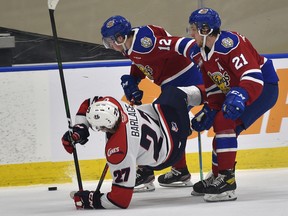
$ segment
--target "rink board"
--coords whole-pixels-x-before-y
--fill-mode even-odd
[[[1,177],[0,186],[24,185],[57,182],[70,182],[76,179],[72,155],[68,154],[64,151],[60,140],[63,134],[67,129],[67,122],[58,70],[55,65],[41,65],[39,66],[31,66],[28,71],[25,67],[14,67],[5,69],[0,68],[1,83],[0,87],[1,97],[0,109],[6,111],[0,112],[1,124],[0,140],[4,147],[0,149],[0,169]],[[287,96],[288,88],[286,84],[288,79],[288,58],[273,59],[280,79],[280,94],[276,106],[264,115],[239,137],[237,160],[237,169],[250,169],[267,168],[288,167],[288,140],[287,136],[288,126],[287,119],[288,115]],[[74,121],[74,116],[80,104],[84,99],[98,95],[113,95],[116,99],[126,101],[120,83],[120,76],[129,73],[129,63],[122,61],[118,61],[116,66],[112,66],[104,62],[97,66],[93,63],[86,66],[82,64],[64,65],[65,78],[72,121]],[[77,150],[83,179],[88,180],[94,180],[100,177],[105,162],[104,155],[105,139],[102,133],[92,133],[88,143],[84,146],[77,146]],[[188,139],[187,146],[187,159],[190,172],[199,172],[198,157],[198,144],[197,133],[193,133]],[[205,172],[211,169],[211,143],[213,136],[212,130],[202,133],[203,168]],[[149,103],[160,94],[159,88],[146,78],[140,85],[144,92],[143,103]],[[201,107],[194,107],[191,112],[197,113]]]

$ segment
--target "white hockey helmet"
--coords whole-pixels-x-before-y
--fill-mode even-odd
[[[87,110],[86,114],[86,118],[89,123],[91,128],[96,131],[108,129],[113,129],[113,128],[118,121],[120,117],[120,112],[118,106],[113,103],[109,101],[99,101],[90,105],[90,106]]]

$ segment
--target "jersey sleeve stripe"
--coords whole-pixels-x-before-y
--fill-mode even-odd
[[[264,84],[264,82],[262,80],[256,79],[252,77],[244,77],[240,80],[242,81],[246,80],[254,82],[259,84],[263,86]]]
[[[184,50],[184,56],[187,57],[187,53],[188,49],[193,42],[193,40],[190,40],[186,45],[185,49]]]
[[[182,55],[182,54],[179,49],[180,49],[179,46],[181,42],[184,38],[179,38],[181,39],[178,39],[175,45],[175,50],[178,54]]]
[[[219,94],[223,94],[223,93],[219,88],[219,90],[207,93],[207,97],[208,97],[212,95]]]
[[[190,46],[193,42],[194,40],[189,39],[191,38],[181,38],[176,42],[175,46],[175,50],[181,55],[185,55],[183,56],[187,57],[187,53],[186,53],[188,50]]]
[[[263,85],[263,76],[261,70],[257,69],[251,69],[253,70],[248,70],[242,74],[241,79],[240,77],[240,81],[247,80],[255,82],[261,84],[259,85]]]
[[[214,85],[210,86],[210,87],[205,89],[207,97],[208,97],[215,94],[222,94],[223,93],[215,83]]]

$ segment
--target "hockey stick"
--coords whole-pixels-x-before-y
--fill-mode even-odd
[[[203,171],[202,156],[202,149],[201,138],[201,134],[202,133],[198,132],[198,146],[199,160],[200,176],[200,180],[203,181]]]
[[[60,0],[48,0],[48,6],[51,24],[54,41],[55,47],[56,55],[58,66],[61,83],[62,90],[65,107],[67,120],[68,120],[68,126],[70,134],[71,136],[72,132],[72,124],[67,94],[64,76],[62,62],[61,54],[60,52],[58,38],[57,34],[55,21],[54,12],[59,1]],[[81,177],[78,159],[76,148],[74,144],[73,154],[75,167],[77,178],[79,190],[83,190],[82,182]]]
[[[104,180],[109,167],[107,163],[106,162],[104,169],[103,170],[100,178],[96,189],[95,192],[98,193],[100,192],[100,189]]]
[[[96,189],[94,193],[100,193],[100,189],[107,173],[109,167],[107,163],[106,163],[104,168],[103,170],[100,178]],[[76,193],[78,192],[76,191],[71,191],[70,194],[70,198],[73,199],[74,199],[75,192]]]
[[[100,189],[107,173],[109,167],[107,163],[106,163],[104,168],[103,170],[100,178],[96,189],[95,192],[98,193],[100,192]],[[105,132],[105,142],[107,145],[108,139],[107,134]]]

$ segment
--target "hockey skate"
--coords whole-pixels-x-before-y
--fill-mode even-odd
[[[138,167],[136,175],[136,180],[134,189],[134,193],[143,192],[148,192],[155,191],[155,186],[153,182],[154,182],[155,178],[153,170],[151,170],[144,168],[140,168]]]
[[[158,179],[159,185],[165,187],[189,187],[193,186],[192,182],[191,181],[191,176],[187,168],[180,169],[176,170],[176,169],[172,167],[170,172],[167,173],[159,176]]]
[[[198,182],[193,185],[193,192],[192,190],[191,195],[198,196],[204,195],[205,193],[206,188],[210,186],[214,180],[215,178],[211,170],[206,176],[204,180]]]
[[[220,170],[218,175],[210,185],[210,186],[205,189],[205,191],[204,200],[208,202],[230,201],[233,201],[237,199],[237,197],[235,193],[235,190],[237,187],[235,179],[235,171],[231,169],[232,170],[227,170],[221,171]]]

